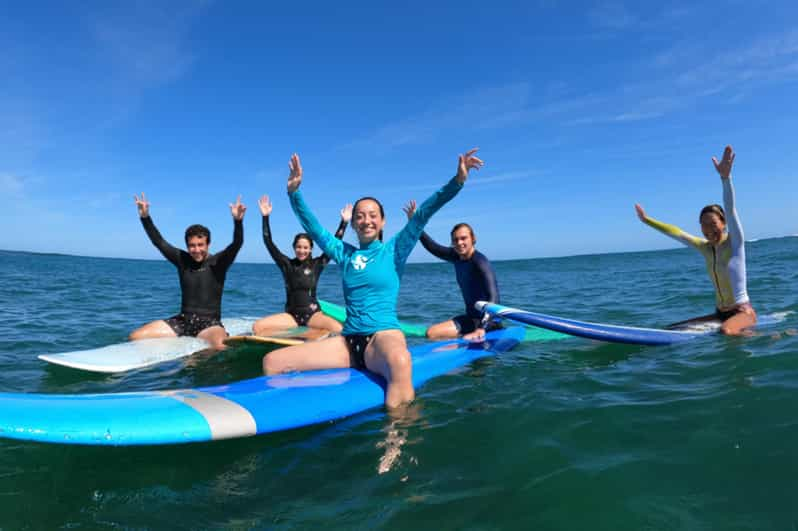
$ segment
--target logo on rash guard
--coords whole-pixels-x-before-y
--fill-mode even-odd
[[[356,255],[351,258],[351,263],[355,270],[364,270],[368,262],[367,258],[361,255]]]

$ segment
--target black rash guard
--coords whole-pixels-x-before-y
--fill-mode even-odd
[[[325,253],[315,258],[309,257],[302,261],[295,258],[289,258],[279,250],[272,240],[268,216],[262,216],[263,240],[270,255],[282,273],[284,280],[286,292],[285,312],[294,315],[312,314],[319,310],[318,301],[316,297],[316,288],[320,275],[330,259]],[[346,229],[347,222],[341,220],[334,237],[341,239]]]
[[[476,319],[481,319],[485,322],[483,314],[474,308],[474,303],[481,300],[490,302],[499,303],[499,292],[495,273],[488,259],[476,249],[470,259],[463,260],[452,247],[443,246],[437,243],[428,235],[424,232],[420,237],[420,241],[426,250],[440,259],[453,263],[455,268],[457,282],[461,290],[467,316]]]
[[[162,255],[177,268],[182,292],[181,313],[220,318],[221,314],[221,301],[226,274],[243,244],[243,226],[241,220],[234,220],[233,242],[221,252],[209,256],[201,263],[196,262],[187,251],[174,247],[165,241],[149,216],[140,220],[149,238]]]

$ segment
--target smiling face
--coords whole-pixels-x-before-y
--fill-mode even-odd
[[[203,236],[190,236],[187,240],[187,249],[189,254],[194,261],[200,263],[207,259],[209,246],[207,238]]]
[[[455,229],[451,234],[451,239],[452,247],[461,259],[469,259],[473,254],[475,250],[474,248],[475,240],[471,228],[466,224]]]
[[[381,205],[375,200],[370,198],[366,198],[358,201],[355,205],[351,222],[352,226],[356,233],[361,244],[367,244],[379,238],[380,234],[384,227],[385,221],[383,211]]]
[[[721,242],[726,224],[719,214],[715,212],[705,212],[700,218],[701,229],[704,236],[711,244],[716,245]]]
[[[298,260],[303,261],[310,257],[312,250],[312,245],[311,241],[305,238],[297,238],[294,243],[294,247],[295,255]]]

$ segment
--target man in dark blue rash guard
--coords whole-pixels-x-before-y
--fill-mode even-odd
[[[187,252],[172,246],[162,237],[149,215],[149,203],[142,192],[140,200],[136,195],[135,200],[142,225],[151,241],[164,257],[176,267],[179,275],[182,297],[180,313],[167,319],[153,321],[142,326],[130,334],[130,340],[161,337],[192,336],[205,340],[216,350],[223,349],[227,334],[221,322],[221,301],[226,274],[243,244],[243,219],[246,208],[240,201],[240,195],[235,204],[229,204],[234,222],[234,232],[233,243],[217,254],[209,255],[210,231],[202,225],[192,225],[185,232]]]
[[[466,312],[449,320],[432,325],[427,329],[426,334],[428,338],[454,338],[460,336],[466,339],[483,339],[485,332],[500,327],[497,323],[491,320],[490,316],[475,309],[474,303],[481,300],[490,302],[499,303],[499,292],[496,277],[490,261],[474,247],[476,242],[472,227],[465,223],[458,223],[451,231],[451,247],[443,246],[434,241],[426,232],[421,233],[420,241],[426,250],[435,256],[454,265],[457,281],[462,293]],[[416,209],[416,202],[412,199],[403,209],[410,218]]]

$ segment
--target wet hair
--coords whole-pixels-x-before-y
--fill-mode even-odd
[[[723,223],[726,223],[725,213],[723,209],[720,205],[716,204],[712,204],[704,207],[701,211],[699,217],[699,222],[705,213],[713,213],[719,216],[719,217]]]
[[[458,223],[451,229],[450,236],[453,240],[455,232],[462,228],[467,228],[471,236],[473,242],[476,243],[476,240],[473,229],[469,224],[465,223]]]
[[[306,233],[299,233],[295,235],[293,242],[292,247],[296,247],[297,244],[300,239],[305,239],[309,242],[311,250],[312,250],[313,246],[313,241],[310,235]]]
[[[356,218],[355,214],[357,211],[357,207],[360,202],[368,200],[375,202],[378,205],[381,217],[385,219],[384,209],[382,205],[376,198],[370,196],[362,197],[355,202],[352,210],[353,214],[351,222],[354,228],[354,223]],[[380,230],[378,237],[381,242],[383,239],[383,232],[384,231]]]
[[[205,237],[209,246],[212,238],[211,237],[210,230],[206,227],[199,224],[195,224],[188,227],[185,232],[185,241],[187,246],[190,238],[195,237]]]

